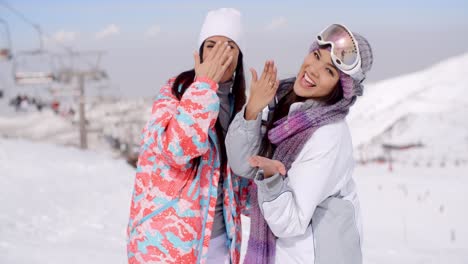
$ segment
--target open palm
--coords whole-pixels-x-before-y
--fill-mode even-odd
[[[265,178],[271,177],[277,173],[281,173],[279,174],[284,175],[286,174],[286,169],[284,165],[284,164],[277,160],[274,160],[260,156],[254,156],[249,159],[249,164],[253,167],[257,167],[263,169]]]

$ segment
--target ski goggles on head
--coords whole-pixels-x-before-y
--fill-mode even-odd
[[[317,37],[317,41],[319,45],[331,45],[331,56],[333,64],[344,73],[350,75],[354,79],[362,80],[364,76],[361,67],[361,59],[358,44],[352,32],[343,25],[339,24],[332,24],[321,31]]]

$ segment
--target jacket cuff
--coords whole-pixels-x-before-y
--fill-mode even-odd
[[[219,85],[218,87],[218,83],[214,82],[212,79],[205,77],[196,77],[194,81],[195,82],[205,83],[208,84],[213,91],[217,92]]]
[[[241,129],[243,129],[246,131],[260,131],[261,125],[262,116],[261,113],[258,114],[255,120],[246,120],[245,117],[245,110],[246,106],[244,106],[238,115],[239,115],[240,125]]]
[[[270,177],[265,179],[264,177],[263,170],[259,169],[255,178],[255,183],[257,184],[258,192],[262,197],[263,202],[264,201],[269,201],[274,199],[277,198],[279,194],[281,194],[283,187],[284,183],[283,176],[278,173]]]

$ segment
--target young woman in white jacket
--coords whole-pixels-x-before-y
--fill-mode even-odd
[[[363,92],[362,82],[372,65],[373,57],[371,48],[366,38],[352,32],[343,25],[333,24],[322,30],[312,44],[296,77],[280,81],[276,79],[277,71],[273,62],[267,62],[260,79],[252,68],[252,81],[249,99],[243,110],[237,114],[229,129],[226,139],[227,156],[232,170],[240,176],[256,179],[250,191],[251,209],[251,233],[244,263],[320,263],[347,264],[362,263],[361,244],[362,228],[358,197],[352,176],[354,164],[351,136],[345,119],[349,109]]]

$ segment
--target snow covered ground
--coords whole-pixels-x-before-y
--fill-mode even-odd
[[[411,166],[396,166],[393,172],[389,172],[385,166],[359,166],[355,171],[354,175],[358,185],[358,192],[363,210],[364,228],[364,249],[365,263],[381,264],[402,263],[425,263],[429,264],[456,263],[468,263],[468,213],[466,188],[468,187],[468,166],[460,167],[449,166],[442,168],[415,168]]]
[[[128,215],[134,174],[134,170],[122,160],[115,160],[105,155],[89,151],[85,152],[69,147],[62,147],[40,143],[34,143],[18,140],[0,140],[0,264],[11,264],[98,263],[126,263],[125,232]]]
[[[116,160],[103,154],[40,143],[33,143],[25,141],[0,139],[0,258],[1,264],[109,263],[126,263],[125,236],[134,172],[123,160]],[[365,221],[364,258],[366,264],[435,264],[444,263],[463,264],[468,263],[468,196],[465,191],[468,186],[468,166],[436,168],[397,166],[390,173],[385,165],[358,166],[355,172]],[[244,236],[249,236],[247,227]],[[248,218],[244,222],[248,228]]]

